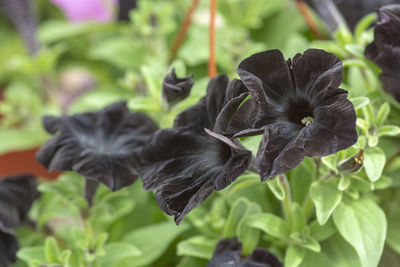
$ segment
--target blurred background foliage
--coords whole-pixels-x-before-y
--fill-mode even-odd
[[[342,27],[332,36],[316,16],[322,38],[315,38],[293,0],[219,0],[216,22],[217,40],[216,52],[218,73],[226,73],[232,78],[237,77],[236,69],[240,61],[253,53],[268,49],[280,49],[287,58],[312,47],[324,49],[337,55],[344,62],[344,79],[342,87],[346,89],[357,110],[360,139],[356,145],[343,152],[324,158],[318,164],[309,158],[287,175],[292,189],[294,225],[282,219],[281,202],[286,196],[279,178],[267,183],[260,183],[257,175],[246,173],[226,189],[215,193],[201,205],[192,211],[178,227],[159,210],[152,193],[143,191],[140,181],[113,194],[100,184],[93,206],[89,208],[83,196],[84,180],[74,173],[64,173],[55,182],[43,182],[39,188],[43,195],[34,205],[29,217],[38,224],[35,229],[24,227],[17,230],[21,246],[15,267],[32,266],[97,266],[101,267],[168,266],[204,266],[211,257],[216,243],[223,237],[238,236],[244,247],[243,254],[249,254],[257,246],[265,247],[276,255],[288,266],[371,266],[360,263],[379,261],[380,255],[360,258],[359,251],[346,238],[338,221],[349,210],[364,219],[363,208],[380,215],[381,209],[371,200],[378,201],[386,212],[388,224],[388,237],[381,266],[400,266],[400,211],[399,206],[400,164],[398,140],[400,117],[400,105],[382,90],[378,77],[379,69],[364,57],[364,46],[374,38],[369,26],[375,18],[374,14],[365,17],[352,32]],[[41,116],[47,114],[74,113],[98,109],[121,99],[127,100],[131,110],[149,114],[162,127],[170,127],[176,115],[185,108],[197,102],[206,93],[208,53],[209,1],[201,1],[195,11],[184,42],[175,55],[171,53],[171,48],[191,2],[186,0],[138,0],[136,9],[129,11],[129,21],[89,22],[70,22],[58,7],[47,0],[32,1],[37,18],[37,35],[39,50],[33,54],[28,52],[23,40],[6,16],[0,16],[0,89],[2,100],[0,104],[0,154],[33,148],[41,145],[48,137],[41,125]],[[161,90],[162,80],[173,66],[179,77],[193,73],[195,82],[190,97],[169,109],[162,98]],[[366,150],[365,168],[357,175],[340,175],[336,167],[341,161],[357,154],[360,148]],[[381,233],[386,226],[386,218],[378,218],[360,230]],[[317,184],[313,178],[317,167],[322,174],[338,177]],[[255,153],[259,141],[256,137],[242,140]],[[320,192],[332,197],[327,203],[319,203]],[[347,199],[339,211],[332,214],[342,199]],[[366,252],[376,249],[373,244],[366,244]],[[300,205],[311,201],[311,209]],[[318,210],[314,215],[313,202]]]

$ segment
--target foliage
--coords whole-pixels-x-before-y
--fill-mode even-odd
[[[321,159],[307,158],[296,168],[279,177],[260,183],[260,177],[247,171],[228,187],[215,193],[187,216],[179,227],[160,211],[152,193],[144,192],[140,181],[113,193],[101,184],[90,207],[84,197],[84,179],[72,172],[65,172],[55,182],[43,181],[38,188],[42,194],[30,212],[30,219],[36,223],[35,228],[23,227],[16,230],[21,247],[15,267],[61,266],[65,267],[180,266],[204,266],[211,259],[215,246],[221,238],[237,237],[243,247],[242,254],[249,255],[257,247],[266,248],[288,267],[351,266],[369,267],[378,266],[400,266],[400,207],[400,149],[399,145],[400,123],[400,103],[383,91],[379,77],[380,69],[364,56],[364,48],[373,38],[373,32],[369,27],[376,16],[369,15],[359,22],[353,33],[345,28],[339,28],[334,35],[326,40],[317,40],[304,22],[293,1],[234,0],[220,0],[217,27],[217,71],[235,79],[237,66],[243,58],[262,50],[279,48],[288,58],[308,48],[320,48],[335,54],[343,61],[344,73],[342,88],[348,90],[350,100],[356,109],[358,140],[356,144],[347,149]],[[117,100],[127,100],[130,110],[148,114],[162,127],[171,127],[175,116],[187,107],[196,103],[206,92],[206,66],[208,59],[208,22],[203,19],[209,8],[207,1],[202,1],[196,12],[184,42],[175,58],[171,59],[169,51],[190,1],[140,0],[137,9],[130,11],[130,22],[72,24],[61,17],[54,6],[38,1],[38,35],[42,49],[32,57],[25,51],[20,37],[7,21],[0,20],[0,76],[3,99],[0,103],[0,138],[8,141],[0,144],[0,154],[39,146],[48,138],[41,126],[41,117],[45,114],[61,115],[64,111],[70,114],[99,109]],[[174,67],[179,78],[193,73],[195,82],[189,97],[169,108],[162,96],[162,79]],[[94,86],[81,93],[66,109],[62,108],[60,90],[65,84],[61,78],[68,70],[77,68],[88,70]],[[357,172],[341,172],[341,164],[357,155],[362,149],[364,154],[363,167]],[[260,137],[248,137],[240,139],[250,151],[256,152]]]

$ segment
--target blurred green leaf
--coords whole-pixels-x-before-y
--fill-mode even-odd
[[[355,201],[348,203],[341,203],[336,209],[333,214],[334,222],[339,232],[345,240],[351,244],[357,252],[363,267],[373,267],[377,266],[383,250],[384,242],[386,238],[387,223],[385,214],[373,201],[366,199]]]
[[[378,147],[374,147],[372,148],[368,148],[365,150],[364,159],[364,167],[367,175],[369,179],[373,182],[377,181],[381,176],[386,161],[386,157],[384,152]]]
[[[180,256],[191,256],[200,258],[205,259],[211,259],[214,250],[218,240],[210,240],[206,238],[203,236],[195,236],[188,239],[182,241],[178,243],[177,248],[177,255]]]
[[[326,223],[333,212],[337,206],[338,206],[342,199],[342,193],[333,184],[320,181],[317,181],[312,184],[310,188],[310,195],[315,205],[316,209],[316,213],[318,222],[322,225]]]
[[[271,236],[285,240],[289,238],[291,232],[289,224],[281,218],[272,214],[262,213],[260,214],[251,215],[246,218],[246,224],[250,226],[261,230]]]
[[[128,232],[122,241],[128,243],[137,248],[142,252],[140,256],[135,256],[129,257],[119,262],[115,267],[138,266],[144,266],[148,265],[153,262],[161,256],[176,237],[188,229],[188,225],[182,223],[180,226],[176,226],[173,222],[169,221],[168,222],[164,222],[150,225],[145,227],[140,228],[129,233]]]

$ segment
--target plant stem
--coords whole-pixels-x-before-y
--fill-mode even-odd
[[[303,1],[299,0],[297,0],[296,3],[296,5],[299,11],[303,17],[306,23],[311,31],[317,39],[323,39],[323,37],[321,33],[319,31],[316,22],[312,16],[307,6]]]
[[[170,57],[170,63],[176,56],[176,55],[184,40],[187,32],[192,21],[192,16],[197,7],[199,3],[199,0],[193,0],[192,3],[187,12],[184,19],[177,36],[171,48]]]
[[[283,201],[282,202],[282,208],[285,216],[290,225],[294,224],[293,223],[292,214],[292,202],[290,186],[288,181],[286,175],[283,174],[278,177],[283,188],[285,193],[285,197]]]
[[[309,189],[306,198],[303,203],[303,212],[305,216],[306,219],[308,219],[312,212],[314,207],[314,204],[310,196],[310,191]],[[316,181],[319,177],[319,172],[321,164],[321,160],[320,158],[316,158],[315,160],[314,158],[315,166],[315,171],[312,177],[312,182]]]
[[[209,39],[209,51],[208,74],[209,78],[211,78],[217,75],[216,58],[216,42],[215,23],[215,19],[217,8],[217,0],[210,0],[210,18]]]

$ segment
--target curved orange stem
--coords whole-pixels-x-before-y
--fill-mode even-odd
[[[209,53],[208,72],[208,76],[211,78],[217,75],[216,56],[216,34],[215,23],[215,19],[217,8],[217,0],[210,0],[210,18],[209,39]]]
[[[199,3],[199,0],[193,0],[191,5],[188,10],[183,21],[177,36],[171,48],[171,52],[170,61],[172,61],[176,56],[176,55],[184,40],[187,32],[192,21],[192,16],[197,7]]]

